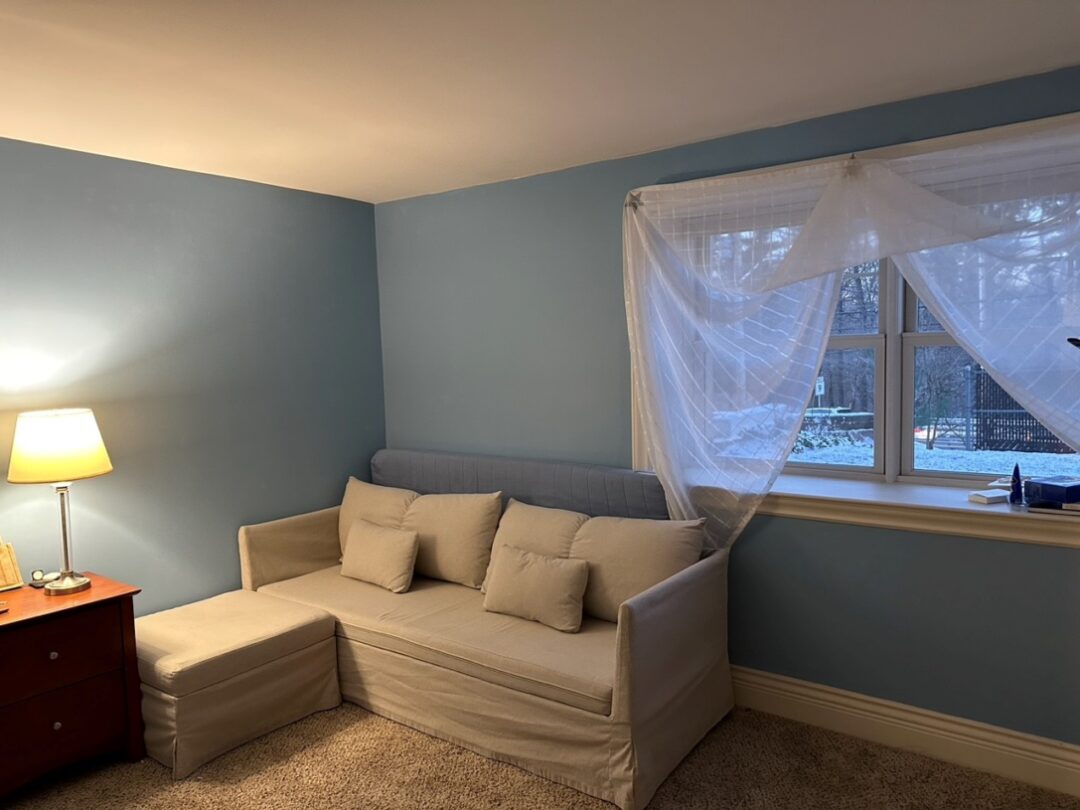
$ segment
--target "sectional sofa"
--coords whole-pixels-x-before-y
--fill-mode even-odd
[[[407,592],[400,593],[341,575],[345,530],[357,507],[348,494],[342,506],[241,529],[240,540],[243,588],[327,611],[336,619],[337,664],[342,697],[386,717],[632,810],[645,806],[663,780],[733,705],[727,650],[727,553],[716,551],[610,609],[609,620],[591,615],[589,597],[579,632],[560,632],[537,622],[484,609],[484,594],[475,586],[420,575],[421,564]],[[420,493],[502,493],[503,499],[580,514],[578,526],[589,516],[666,520],[665,496],[653,475],[612,468],[385,449],[374,456],[371,467],[374,484]]]

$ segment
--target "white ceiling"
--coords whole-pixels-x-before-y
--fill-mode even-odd
[[[1071,0],[459,0],[0,0],[0,136],[378,202],[518,177],[879,103],[1080,64],[1080,2]]]

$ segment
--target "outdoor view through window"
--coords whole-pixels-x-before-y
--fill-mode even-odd
[[[895,271],[883,262],[849,268],[844,274],[830,342],[790,460],[800,465],[883,472],[885,423],[884,391],[896,391],[892,407],[911,416],[910,423],[901,429],[902,471],[917,475],[966,474],[993,475],[1009,473],[1017,462],[1025,475],[1080,475],[1080,457],[1011,398],[946,332],[914,294],[893,278]],[[902,329],[889,335],[882,307],[882,287],[890,283],[910,297]],[[886,340],[900,340],[903,346],[897,368],[886,368]]]

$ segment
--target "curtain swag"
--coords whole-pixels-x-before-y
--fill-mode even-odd
[[[712,544],[723,547],[734,541],[776,479],[795,441],[829,338],[843,269],[889,257],[942,326],[1010,395],[1071,447],[1080,451],[1080,358],[1065,338],[1080,331],[1080,123],[1068,121],[1037,133],[892,159],[843,158],[760,173],[641,188],[629,193],[624,210],[624,279],[636,405],[650,458],[667,492],[673,518],[708,517]]]

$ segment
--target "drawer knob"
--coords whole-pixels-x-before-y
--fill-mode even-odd
[[[51,651],[49,654],[49,660],[54,661],[58,659],[59,657],[59,653],[55,651]]]
[[[62,723],[59,721],[57,721],[53,723],[52,727],[54,731],[60,731],[62,727]]]

